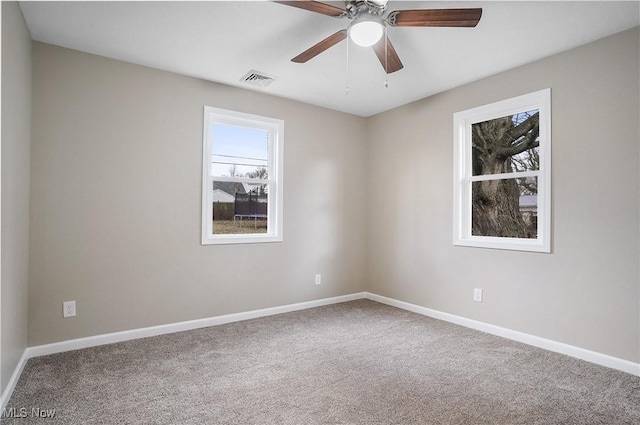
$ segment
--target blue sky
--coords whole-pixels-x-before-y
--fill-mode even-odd
[[[237,175],[243,175],[247,172],[255,170],[258,166],[266,167],[268,154],[268,138],[269,132],[265,130],[225,124],[215,123],[211,126],[212,136],[212,175],[217,176],[229,176],[229,169],[232,164],[236,164]]]

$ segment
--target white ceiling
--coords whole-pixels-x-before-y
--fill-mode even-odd
[[[271,94],[362,116],[369,116],[410,102],[592,41],[640,25],[640,2],[562,2],[558,1],[470,2],[389,1],[388,10],[438,8],[483,7],[483,14],[477,28],[389,28],[389,35],[405,68],[388,76],[388,89],[384,86],[385,74],[372,49],[359,47],[350,42],[347,73],[347,41],[342,42],[304,64],[291,63],[290,59],[336,31],[346,27],[349,21],[266,1],[216,1],[212,2],[20,2],[32,39],[39,41],[186,75]],[[261,88],[238,81],[251,69],[279,77],[270,86]]]

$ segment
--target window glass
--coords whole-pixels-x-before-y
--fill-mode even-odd
[[[211,175],[216,176],[264,178],[268,178],[268,155],[269,131],[265,130],[218,123],[213,123],[211,131],[212,140],[211,167]]]

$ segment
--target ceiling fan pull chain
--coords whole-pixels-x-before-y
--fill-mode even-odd
[[[346,50],[347,53],[346,58],[346,90],[345,94],[348,95],[349,93],[349,45],[350,43],[348,38],[347,37]]]
[[[384,84],[385,88],[388,88],[388,50],[387,52],[388,46],[388,30],[385,25],[384,31],[385,45],[385,82]]]

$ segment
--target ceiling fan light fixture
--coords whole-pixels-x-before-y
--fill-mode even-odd
[[[384,27],[380,19],[374,16],[366,14],[355,19],[350,26],[349,31],[349,35],[352,41],[358,45],[364,47],[368,47],[373,45],[381,39],[384,32]]]

